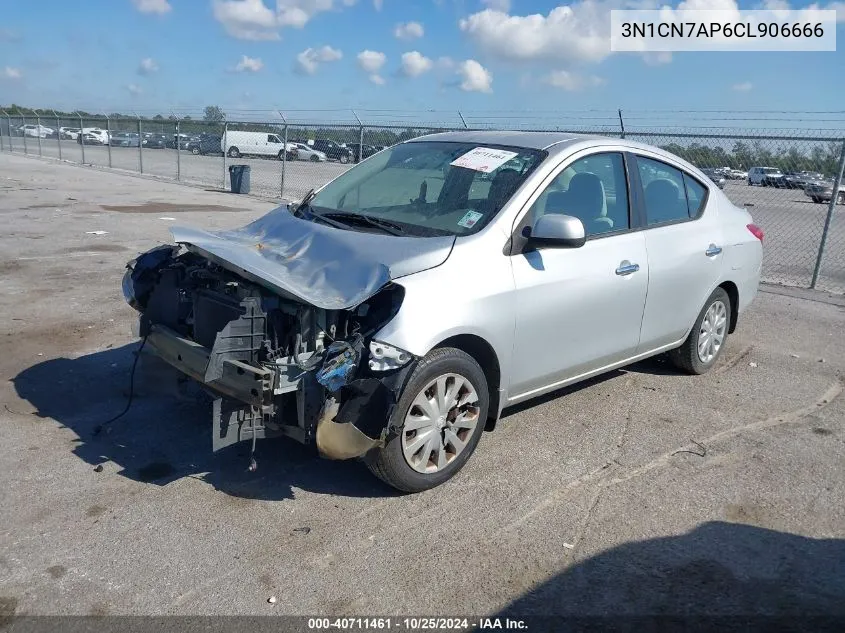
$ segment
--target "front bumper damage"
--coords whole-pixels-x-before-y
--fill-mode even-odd
[[[218,451],[239,442],[251,441],[254,448],[257,439],[285,436],[306,444],[315,444],[321,456],[332,460],[357,458],[380,446],[397,430],[390,425],[398,397],[418,360],[408,353],[372,339],[373,334],[397,312],[404,290],[390,281],[363,303],[348,310],[322,309],[274,289],[270,290],[198,253],[174,245],[151,250],[128,264],[123,286],[127,301],[140,312],[138,334],[146,339],[146,349],[201,385],[212,397],[212,451]]]

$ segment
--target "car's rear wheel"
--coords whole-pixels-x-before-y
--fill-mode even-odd
[[[820,203],[822,199],[817,196],[812,196],[811,199],[813,203]]]
[[[432,351],[417,365],[394,410],[393,425],[400,430],[389,439],[384,447],[373,451],[364,458],[371,472],[394,488],[406,492],[418,492],[438,486],[452,477],[464,466],[480,440],[489,407],[489,395],[485,375],[476,361],[463,351],[453,348],[440,348]]]
[[[228,156],[232,158],[238,158],[240,157],[240,153],[237,147],[233,146],[229,148],[228,152]]]
[[[339,158],[339,162],[343,164],[345,164],[349,163],[349,156],[346,154],[342,154]]]
[[[691,374],[703,374],[710,370],[716,362],[721,354],[727,340],[729,327],[731,320],[731,306],[730,299],[726,291],[720,287],[713,292],[705,303],[690,333],[682,346],[669,354],[671,361],[679,368]]]
[[[200,150],[198,147],[194,147],[191,149],[191,153],[194,155],[198,155],[200,154]]]
[[[319,157],[316,155],[311,155],[310,160],[312,162],[319,162]]]

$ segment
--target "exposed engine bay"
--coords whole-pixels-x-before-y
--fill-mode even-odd
[[[149,350],[202,385],[213,397],[213,451],[243,441],[275,436],[287,436],[305,444],[315,443],[323,456],[334,459],[353,458],[383,444],[390,431],[389,422],[400,391],[418,361],[411,354],[371,338],[400,309],[405,289],[391,281],[353,309],[321,309],[277,290],[271,290],[184,246],[162,246],[147,252],[128,264],[122,287],[127,301],[140,312],[138,332]]]

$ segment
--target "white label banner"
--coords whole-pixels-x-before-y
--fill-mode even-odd
[[[813,8],[789,10],[742,10],[730,9],[708,10],[681,10],[666,7],[658,10],[611,10],[611,50],[617,52],[752,51],[836,51],[836,11]]]
[[[452,166],[461,167],[485,173],[490,173],[519,154],[517,152],[481,147],[476,147],[458,158],[451,163]]]

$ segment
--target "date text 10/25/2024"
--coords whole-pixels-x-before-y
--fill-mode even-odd
[[[453,631],[480,630],[528,630],[528,625],[524,620],[507,618],[459,618],[437,617],[403,617],[399,618],[381,617],[370,618],[360,617],[348,618],[308,618],[307,625],[308,630],[387,630],[410,631]]]

